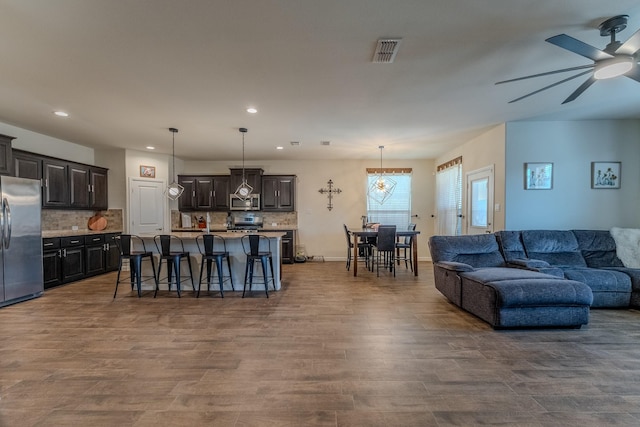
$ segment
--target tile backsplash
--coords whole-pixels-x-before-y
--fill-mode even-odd
[[[254,212],[263,216],[264,228],[293,229],[297,229],[297,212]],[[222,228],[226,222],[227,212],[209,212],[212,229]],[[176,210],[171,210],[171,225],[172,229],[183,228],[180,212]],[[196,227],[197,222],[196,218],[202,217],[206,218],[207,212],[184,212],[192,217],[192,227]],[[241,215],[245,212],[232,212],[232,215]],[[271,224],[277,224],[275,227]]]
[[[42,225],[42,231],[72,230],[74,226],[78,226],[78,230],[88,230],[88,220],[97,212],[85,210],[68,210],[42,209],[41,213]],[[107,226],[106,231],[123,231],[123,209],[111,209],[103,211],[99,211],[107,221]]]

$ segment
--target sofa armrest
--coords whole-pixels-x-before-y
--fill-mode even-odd
[[[467,272],[475,270],[471,265],[464,263],[448,261],[441,261],[436,263],[436,265],[442,268],[450,271],[461,272]]]
[[[510,264],[517,267],[530,269],[543,268],[547,268],[552,266],[547,262],[542,260],[532,259],[525,259],[519,258],[521,259],[515,259],[509,260],[508,264]]]

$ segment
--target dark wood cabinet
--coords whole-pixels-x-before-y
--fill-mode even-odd
[[[61,260],[62,256],[62,252],[60,246],[60,238],[43,238],[43,280],[45,289],[57,286],[62,284],[62,264]]]
[[[245,168],[245,178],[247,182],[253,189],[253,193],[261,193],[263,171],[262,169],[252,168],[251,169]],[[236,190],[242,182],[243,170],[234,168],[230,170],[230,189],[229,187],[230,194],[234,194]]]
[[[104,210],[108,209],[108,170],[103,168],[93,167],[89,167],[89,174],[90,189],[89,200],[89,207],[94,210]]]
[[[262,178],[262,190],[261,194],[262,200],[262,210],[267,211],[278,211],[282,212],[295,210],[295,186],[296,176],[292,175],[264,175]]]
[[[108,272],[113,271],[117,271],[119,267],[120,255],[119,249],[115,239],[121,234],[119,233],[109,233],[104,235],[105,245],[105,270]]]
[[[15,176],[34,179],[42,179],[42,208],[102,210],[108,209],[108,169],[68,161],[18,150],[15,150],[14,155],[13,168]]]
[[[83,209],[89,207],[89,195],[90,191],[89,176],[89,169],[83,165],[72,164],[70,163],[68,167],[69,179],[69,196],[70,194],[69,207],[76,209]]]
[[[42,168],[43,189],[42,206],[46,208],[68,208],[70,200],[69,191],[69,166],[68,162],[52,159],[43,159]]]
[[[85,267],[84,244],[84,240],[83,236],[76,236],[72,237],[65,237],[61,238],[62,262],[62,282],[66,283],[79,280],[85,277]]]
[[[13,173],[12,146],[12,141],[16,138],[9,136],[0,134],[0,175],[10,175]]]
[[[17,177],[41,180],[42,178],[42,157],[26,152],[17,150],[13,150],[14,174]]]
[[[193,211],[197,210],[204,211],[226,211],[229,207],[229,176],[208,175],[186,176],[180,175],[177,182],[184,187],[184,194],[178,199],[179,211]]]
[[[84,237],[85,263],[86,266],[85,271],[85,277],[88,277],[104,273],[106,269],[105,244],[104,235],[89,235]]]
[[[286,230],[286,235],[282,237],[281,242],[281,255],[282,263],[289,264],[293,263],[294,261],[295,234],[294,230]]]
[[[120,233],[95,234],[66,237],[43,238],[43,273],[45,289],[104,273],[118,270],[120,253],[115,239]]]

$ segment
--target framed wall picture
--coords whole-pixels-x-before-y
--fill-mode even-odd
[[[525,163],[525,190],[548,190],[552,189],[553,181],[553,163],[545,162],[538,162],[534,163]]]
[[[156,170],[155,166],[150,166],[140,165],[140,177],[153,178],[155,178]]]
[[[591,189],[619,189],[621,182],[621,162],[591,162]]]

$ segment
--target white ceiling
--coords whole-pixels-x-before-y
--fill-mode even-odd
[[[640,83],[624,77],[596,83],[571,104],[560,103],[583,82],[581,77],[511,105],[508,101],[563,78],[564,74],[495,86],[497,81],[591,62],[584,58],[543,41],[561,32],[603,49],[609,40],[599,36],[598,23],[617,14],[630,14],[629,27],[618,36],[624,41],[640,27],[640,3],[636,0],[301,0],[0,0],[0,122],[92,147],[110,146],[144,150],[146,145],[155,145],[158,152],[171,153],[171,127],[177,127],[176,155],[182,159],[229,160],[241,158],[241,127],[247,127],[246,160],[379,158],[378,145],[385,145],[384,158],[432,158],[498,123],[542,117],[550,119],[640,118]],[[377,38],[402,37],[401,47],[393,65],[371,63]],[[62,120],[51,113],[61,108],[71,115]],[[260,111],[252,116],[244,110],[253,105]]]

